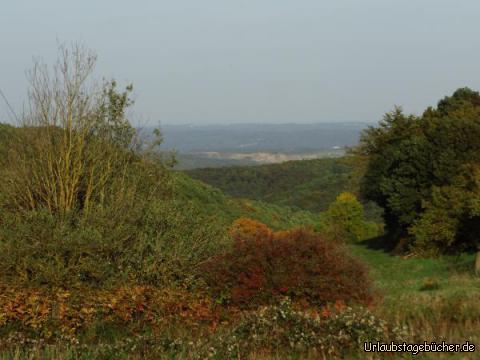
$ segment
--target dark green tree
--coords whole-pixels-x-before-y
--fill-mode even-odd
[[[476,170],[480,164],[480,94],[467,88],[457,90],[452,96],[446,97],[439,102],[436,108],[430,107],[420,116],[406,116],[399,107],[387,114],[377,127],[371,127],[363,133],[360,144],[355,153],[368,159],[368,164],[361,188],[362,196],[377,203],[385,209],[385,220],[387,228],[397,241],[403,237],[416,250],[425,254],[435,254],[475,247],[478,242],[476,237],[479,221],[476,204],[480,202],[477,187],[478,176]]]

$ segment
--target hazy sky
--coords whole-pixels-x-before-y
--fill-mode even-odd
[[[418,112],[459,87],[467,86],[480,90],[480,49],[478,42],[480,31],[480,0],[329,0],[150,0],[75,0],[2,0],[0,8],[0,87],[16,108],[20,109],[26,91],[25,70],[32,65],[32,56],[40,56],[50,63],[56,56],[57,41],[81,41],[99,54],[98,74],[134,84],[137,101],[134,117],[142,122],[177,124],[183,123],[284,122],[376,121],[395,104],[401,105],[409,112]],[[5,105],[0,99],[0,117],[7,118]]]

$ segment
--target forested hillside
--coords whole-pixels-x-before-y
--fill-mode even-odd
[[[356,192],[354,177],[354,168],[351,162],[344,159],[317,159],[315,160],[293,161],[277,164],[254,166],[196,169],[185,172],[190,176],[220,189],[231,196],[261,200],[282,205],[292,206],[316,212],[325,210],[341,191],[347,191]]]
[[[200,209],[202,213],[221,221],[227,226],[240,217],[246,217],[258,220],[270,226],[275,229],[284,229],[302,225],[307,225],[318,226],[320,216],[311,212],[259,201],[236,198],[226,195],[220,190],[181,173],[173,173],[175,193],[178,201],[190,203]]]
[[[346,191],[358,194],[360,178],[362,173],[362,164],[356,159],[352,157],[293,161],[276,164],[265,165],[194,169],[185,172],[190,176],[220,189],[231,196],[235,197],[258,200],[270,203],[318,213],[327,209],[340,193]],[[367,217],[381,222],[381,209],[372,202],[365,201],[364,204]]]

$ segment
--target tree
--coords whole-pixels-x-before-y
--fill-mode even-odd
[[[52,213],[64,214],[77,209],[88,212],[93,202],[100,205],[107,199],[112,188],[122,186],[131,157],[127,150],[133,139],[135,131],[125,116],[125,109],[133,104],[129,97],[133,87],[129,86],[122,92],[117,92],[115,80],[99,85],[91,79],[96,61],[96,54],[75,43],[69,48],[60,45],[58,62],[51,68],[37,60],[28,75],[30,85],[28,110],[23,119],[15,140],[7,143],[6,167],[3,171],[2,193],[6,194],[7,206],[19,210],[29,210],[45,208]],[[123,191],[116,191],[117,196]],[[114,185],[113,178],[117,179]]]
[[[429,255],[442,253],[452,249],[463,250],[473,247],[477,249],[477,257],[475,265],[475,273],[480,274],[480,239],[478,235],[480,231],[480,166],[476,164],[463,166],[460,174],[456,177],[451,185],[439,187],[433,187],[431,199],[424,204],[424,210],[409,230],[415,238],[415,245],[416,249]]]
[[[361,183],[361,196],[376,203],[385,209],[384,217],[388,230],[397,229],[410,221],[412,217],[421,206],[421,198],[419,194],[423,191],[418,186],[424,182],[419,177],[426,178],[425,169],[428,161],[420,156],[422,144],[422,131],[417,117],[404,115],[401,108],[396,108],[391,112],[386,114],[378,127],[370,127],[361,135],[360,146],[353,152],[368,159],[367,169]],[[415,187],[411,185],[412,177],[416,177]]]
[[[345,192],[338,195],[335,201],[330,205],[328,209],[324,214],[324,220],[326,227],[326,232],[330,238],[335,240],[350,241],[357,241],[376,236],[378,231],[377,224],[366,222],[364,216],[364,209],[362,204],[357,200],[356,196],[347,192]]]
[[[414,251],[425,254],[435,254],[475,247],[478,243],[475,230],[478,226],[478,214],[474,205],[478,203],[477,176],[480,159],[480,94],[467,88],[463,88],[456,91],[452,96],[443,98],[435,108],[430,107],[420,116],[407,116],[398,108],[386,115],[378,127],[370,127],[362,135],[360,144],[355,153],[369,160],[361,191],[365,198],[376,202],[385,209],[387,228],[399,238],[406,237]]]

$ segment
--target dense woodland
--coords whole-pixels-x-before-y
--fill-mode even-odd
[[[360,197],[360,181],[363,169],[363,162],[350,157],[342,158],[329,158],[299,161],[290,161],[278,164],[250,166],[242,166],[214,168],[203,168],[186,171],[187,175],[220,189],[230,196],[241,198],[258,200],[302,210],[307,210],[314,213],[325,211],[340,193],[347,191]],[[361,199],[364,204],[367,218],[380,222],[382,221],[382,209],[373,202]]]
[[[343,191],[350,191],[355,192],[353,175],[354,171],[353,164],[343,159],[320,159],[316,160],[292,161],[278,164],[254,166],[194,169],[186,172],[190,176],[220,189],[231,196],[261,200],[282,205],[290,206],[317,212],[326,210],[329,204],[334,201],[336,196]]]
[[[126,115],[132,105],[131,86],[120,89],[115,81],[92,82],[96,55],[80,46],[60,47],[59,62],[52,67],[37,62],[30,73],[29,110],[18,125],[0,125],[0,352],[3,358],[72,358],[284,359],[372,358],[363,352],[364,341],[421,343],[445,338],[449,343],[479,342],[480,319],[479,280],[474,271],[474,253],[478,244],[479,176],[480,94],[469,89],[459,89],[420,116],[406,115],[399,109],[385,115],[384,121],[364,132],[358,147],[345,159],[305,161],[268,166],[197,170],[188,174],[172,171],[173,162],[160,155],[161,133],[147,143],[141,141]],[[383,212],[365,209],[370,200],[382,208]],[[388,252],[386,244],[393,244],[397,252]],[[189,174],[210,184],[192,179]]]

